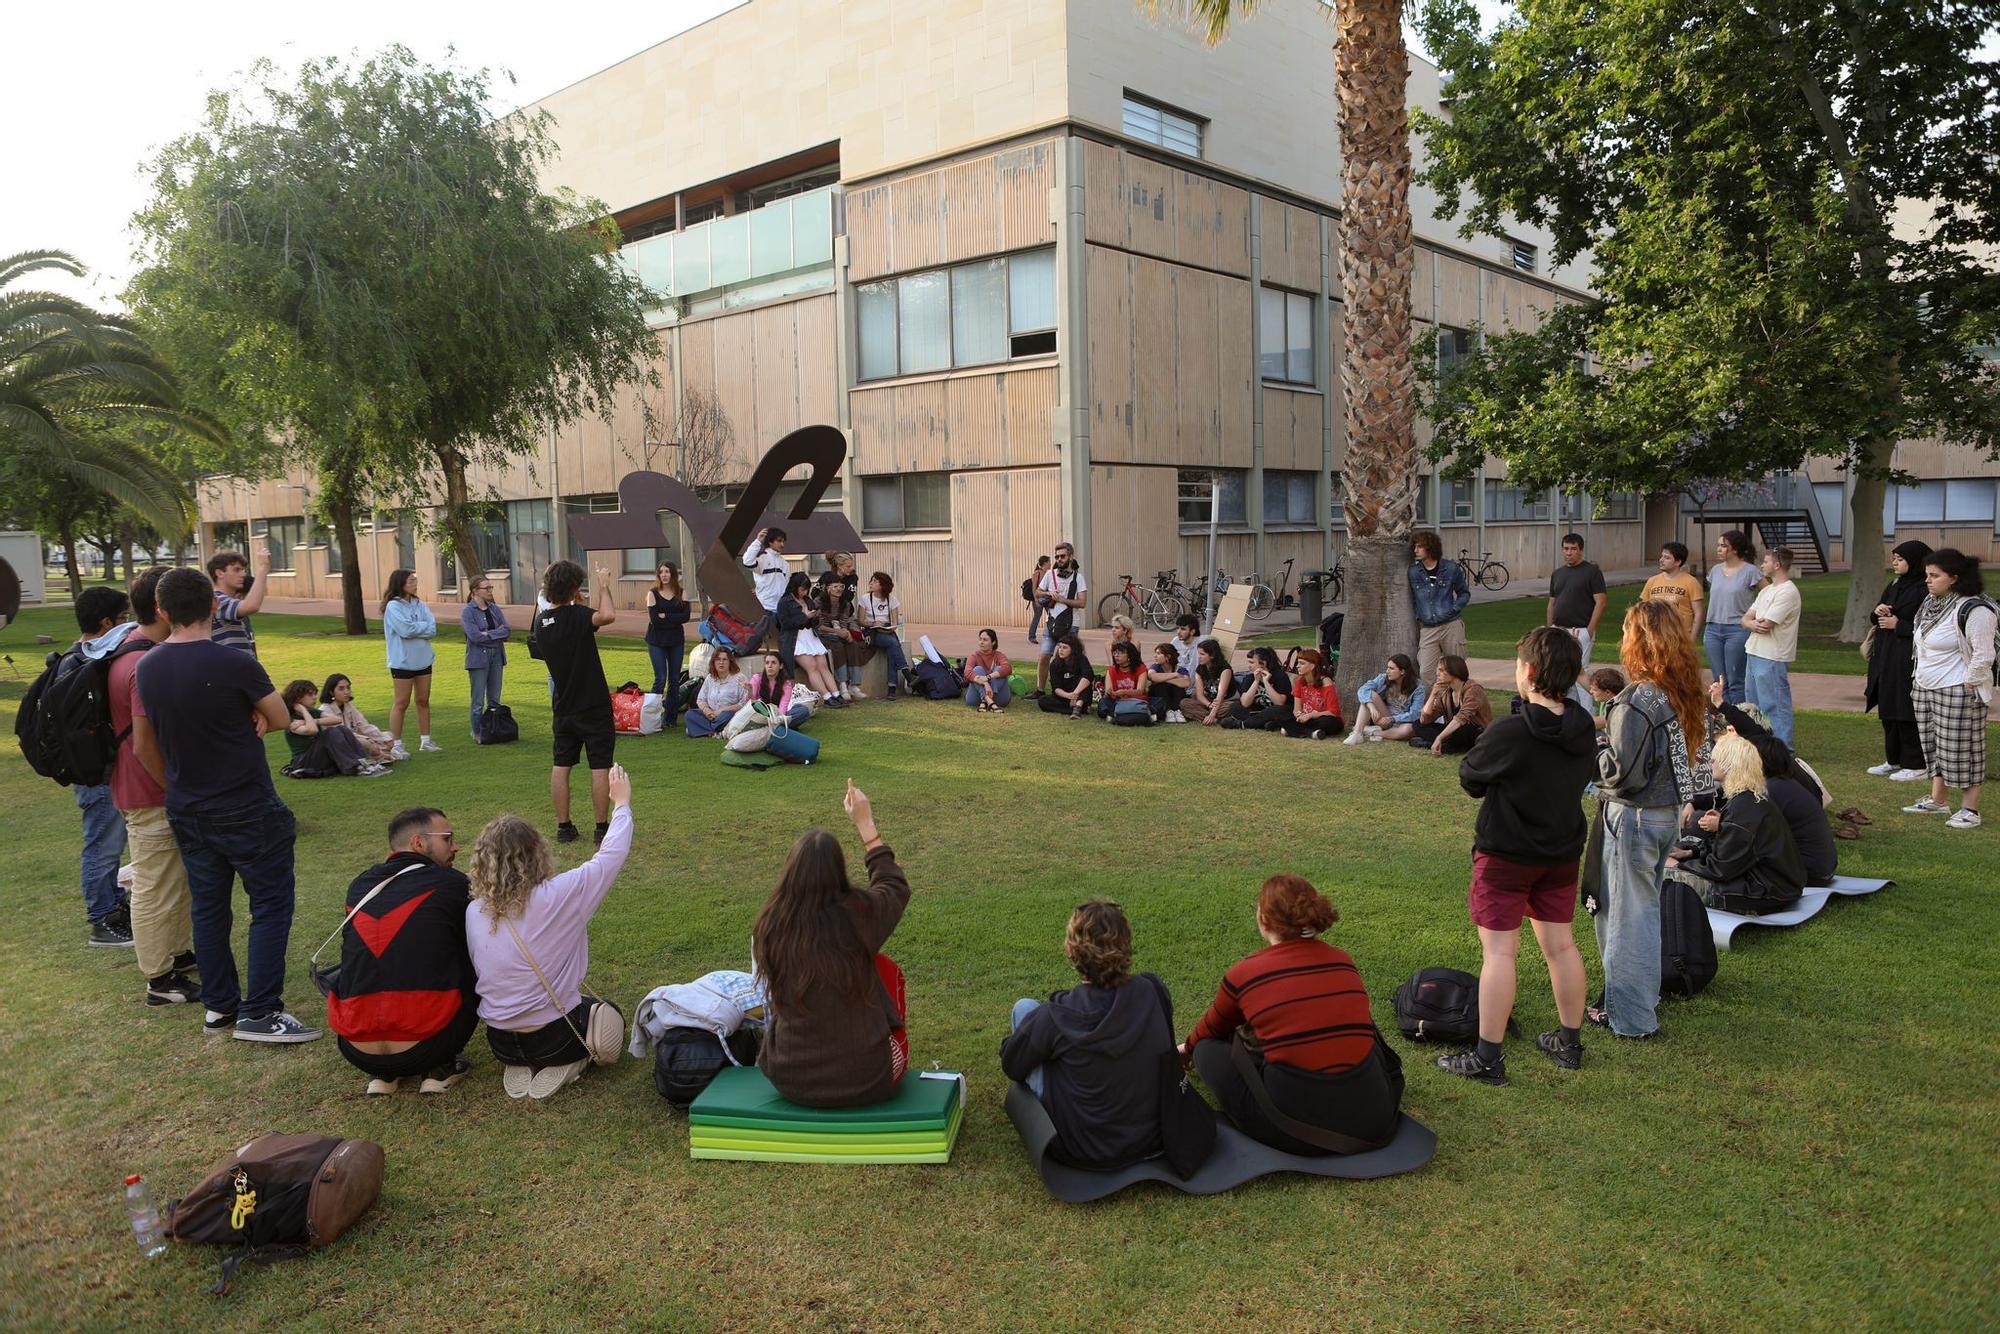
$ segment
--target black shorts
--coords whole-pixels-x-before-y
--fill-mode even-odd
[[[401,668],[390,668],[391,679],[402,680],[410,680],[430,676],[433,671],[432,665],[417,669]]]
[[[609,715],[582,719],[558,715],[553,719],[553,766],[559,768],[573,767],[582,752],[588,751],[588,769],[603,770],[612,767],[615,741],[615,726]]]

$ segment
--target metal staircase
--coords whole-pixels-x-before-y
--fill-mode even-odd
[[[1764,480],[1722,485],[1694,486],[1682,492],[1681,513],[1706,529],[1741,528],[1754,531],[1761,549],[1787,546],[1795,553],[1794,575],[1824,573],[1831,569],[1828,551],[1827,527],[1810,482],[1802,473],[1775,474]]]

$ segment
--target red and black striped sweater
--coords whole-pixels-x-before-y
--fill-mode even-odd
[[[1376,1041],[1367,994],[1355,964],[1347,953],[1319,939],[1295,939],[1270,946],[1243,959],[1228,970],[1212,1004],[1191,1033],[1189,1047],[1208,1038],[1227,1042],[1236,1028],[1247,1021],[1262,1044],[1266,1060],[1317,1073],[1338,1073],[1356,1066],[1368,1057]]]

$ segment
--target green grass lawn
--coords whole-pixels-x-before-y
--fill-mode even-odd
[[[712,745],[674,736],[620,742],[636,787],[636,852],[592,927],[591,982],[628,1008],[651,986],[745,963],[753,918],[795,835],[812,824],[843,831],[838,793],[851,775],[867,792],[918,893],[889,950],[908,970],[914,1057],[971,1072],[971,1108],[950,1166],[845,1168],[690,1162],[685,1130],[636,1061],[595,1072],[545,1105],[508,1101],[482,1035],[472,1076],[448,1097],[369,1099],[330,1039],[291,1050],[202,1038],[199,1008],[146,1009],[129,953],[87,949],[75,872],[79,822],[69,794],[0,756],[0,802],[14,812],[6,876],[10,937],[0,965],[0,1097],[10,1141],[0,1167],[0,1324],[270,1329],[435,1326],[878,1329],[923,1328],[1993,1328],[2000,1320],[1993,1265],[2000,1248],[2000,1049],[1992,1007],[1995,831],[1957,833],[1894,810],[1912,789],[1858,776],[1879,755],[1873,718],[1801,714],[1802,750],[1877,822],[1842,850],[1846,869],[1900,881],[1792,931],[1745,931],[1704,997],[1665,1008],[1663,1042],[1627,1045],[1592,1035],[1584,1071],[1562,1075],[1531,1048],[1554,1017],[1539,959],[1527,945],[1510,1089],[1449,1080],[1409,1043],[1407,1108],[1439,1133],[1439,1158],[1420,1174],[1370,1183],[1277,1176],[1207,1200],[1147,1186],[1089,1207],[1047,1197],[1004,1117],[996,1054],[1012,999],[1069,984],[1059,945],[1069,908],[1090,895],[1119,898],[1135,920],[1139,965],[1166,978],[1185,1032],[1228,964],[1252,949],[1255,887],[1280,868],[1305,874],[1330,894],[1386,1029],[1395,985],[1420,966],[1478,967],[1464,900],[1473,812],[1447,764],[1399,745],[1352,749],[1197,728],[1127,730],[1015,710],[997,719],[939,703],[871,704],[817,721],[823,763],[758,773],[723,768]],[[279,781],[301,829],[287,1000],[304,1017],[322,1016],[303,964],[335,923],[346,882],[381,855],[385,817],[407,803],[442,805],[465,839],[500,811],[547,815],[548,720],[539,666],[520,655],[509,687],[524,743],[480,752],[465,739],[463,674],[437,675],[439,756],[420,756],[384,780]],[[273,1128],[377,1139],[390,1164],[382,1203],[350,1237],[312,1259],[246,1273],[226,1304],[206,1295],[217,1253],[180,1247],[147,1262],[133,1248],[118,1189],[126,1172],[145,1171],[161,1198],[183,1192],[238,1143]],[[372,719],[388,715],[381,641],[339,638],[333,621],[261,616],[258,644],[275,681],[349,670]],[[0,642],[26,668],[34,629],[69,637],[53,611],[33,613]],[[606,648],[611,681],[643,674],[643,650],[628,640]],[[0,723],[10,723],[26,681],[0,680]]]

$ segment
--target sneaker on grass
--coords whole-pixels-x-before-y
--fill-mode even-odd
[[[534,1100],[546,1100],[562,1088],[578,1079],[591,1062],[587,1058],[565,1064],[545,1067],[534,1073],[528,1089],[528,1097]]]
[[[446,1093],[471,1070],[471,1061],[461,1053],[448,1062],[430,1071],[423,1080],[419,1090],[421,1094],[434,1095]]]
[[[1888,776],[1896,772],[1898,766],[1892,763],[1885,762],[1866,768],[1865,773],[1874,776]]]
[[[277,1012],[265,1016],[239,1019],[232,1035],[239,1040],[273,1044],[296,1044],[318,1040],[322,1035],[321,1030],[308,1026],[289,1013]]]
[[[1979,812],[1968,809],[1961,809],[1945,821],[1947,827],[1957,829],[1969,829],[1981,827],[1981,817]]]
[[[563,821],[558,824],[557,831],[557,842],[562,843],[572,843],[578,841],[580,835],[574,823],[569,821]]]
[[[1946,805],[1936,801],[1929,796],[1925,796],[1916,802],[1901,808],[1905,813],[1920,814],[1943,814],[1948,812],[1950,808]]]
[[[178,971],[170,971],[166,974],[149,981],[146,992],[146,1004],[150,1007],[192,1003],[200,999],[199,986]]]
[[[392,762],[406,761],[410,758],[410,754],[401,741],[397,740],[393,745],[391,752],[391,758]]]
[[[1580,1069],[1583,1058],[1583,1048],[1581,1042],[1567,1042],[1560,1031],[1541,1032],[1537,1038],[1537,1045],[1558,1067],[1568,1070]]]
[[[366,1087],[366,1095],[371,1097],[392,1095],[397,1092],[400,1087],[401,1082],[400,1078],[381,1078],[377,1077],[369,1080]]]
[[[1925,770],[1914,768],[1897,769],[1889,775],[1891,781],[1904,782],[1912,782],[1925,780],[1930,776]]]
[[[1505,1055],[1490,1063],[1481,1059],[1476,1049],[1469,1049],[1458,1053],[1436,1057],[1436,1063],[1439,1068],[1449,1074],[1473,1079],[1490,1085],[1505,1086],[1509,1083],[1505,1070]]]
[[[235,1012],[222,1013],[210,1010],[205,1010],[203,1030],[207,1035],[216,1036],[233,1033],[239,1017]]]
[[[535,1073],[530,1067],[521,1065],[506,1065],[503,1072],[503,1089],[510,1099],[520,1099],[527,1096]]]
[[[121,926],[112,918],[108,917],[92,924],[87,939],[90,946],[101,947],[128,948],[133,946],[134,942],[129,928]]]

